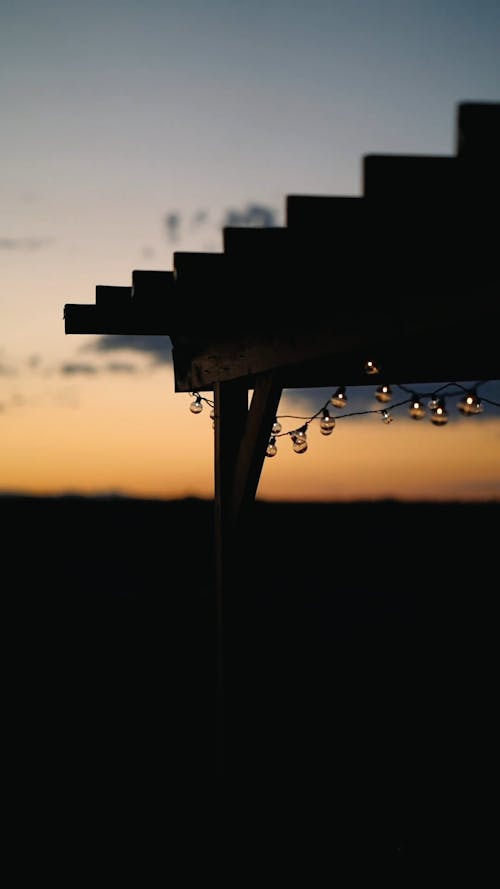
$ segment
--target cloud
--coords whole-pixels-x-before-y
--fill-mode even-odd
[[[500,479],[497,477],[487,477],[485,478],[465,480],[461,482],[460,486],[463,490],[472,491],[476,491],[488,493],[500,491]]]
[[[64,375],[89,375],[99,373],[99,368],[93,364],[81,362],[68,362],[60,366],[60,372]]]
[[[229,227],[274,227],[279,225],[278,218],[278,211],[272,206],[255,202],[250,202],[241,208],[231,207],[225,211],[221,225]],[[170,211],[163,216],[163,221],[169,241],[174,242],[179,241],[181,234],[181,229],[184,221],[181,213],[177,211]],[[204,229],[209,222],[209,211],[204,208],[198,208],[190,216],[187,223],[191,229]]]
[[[103,335],[91,347],[93,351],[106,352],[122,350],[133,350],[148,354],[154,358],[157,363],[166,363],[171,361],[171,342],[169,336],[153,335]]]
[[[29,237],[23,238],[18,238],[0,237],[0,250],[16,250],[33,251],[39,249],[52,243],[52,239],[46,238]]]
[[[250,202],[241,208],[231,207],[225,211],[221,225],[229,227],[275,227],[279,225],[279,214],[275,207],[257,202]],[[182,214],[177,211],[170,211],[164,215],[163,221],[169,241],[174,242],[179,241],[184,220]],[[197,208],[186,221],[191,229],[202,229],[206,227],[209,221],[209,211],[204,208]]]
[[[105,366],[105,370],[112,373],[134,373],[138,370],[137,366],[131,363],[127,362],[108,362]]]
[[[268,205],[253,203],[249,203],[245,208],[241,209],[231,208],[227,210],[222,224],[225,227],[274,227],[278,225],[278,214],[276,209]]]
[[[179,236],[180,228],[182,219],[180,213],[174,211],[166,214],[164,218],[164,224],[166,228],[168,237],[170,241],[177,241]]]
[[[207,210],[202,209],[198,209],[193,215],[191,219],[191,224],[193,228],[197,228],[205,224],[208,220],[209,215]]]
[[[14,375],[18,372],[13,368],[0,362],[0,376],[10,376]]]
[[[67,362],[60,366],[60,373],[67,376],[76,375],[92,375],[104,372],[121,374],[126,373],[130,374],[138,371],[138,367],[131,362],[111,361],[101,366],[88,362]]]

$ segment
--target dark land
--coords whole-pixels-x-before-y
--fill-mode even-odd
[[[13,787],[12,819],[24,818],[65,846],[84,837],[90,848],[101,842],[109,849],[112,834],[136,839],[143,828],[151,843],[186,842],[199,852],[210,835],[220,847],[244,843],[248,862],[266,848],[294,862],[307,845],[309,861],[337,857],[348,848],[353,859],[367,850],[398,860],[420,861],[437,850],[451,859],[494,842],[490,812],[497,731],[497,617],[500,504],[421,503],[289,504],[256,503],[240,558],[240,583],[226,609],[226,776],[222,783],[215,775],[215,658],[213,504],[205,501],[146,501],[115,498],[34,498],[0,497],[3,546],[3,626],[6,679],[4,734],[10,752],[4,758]]]

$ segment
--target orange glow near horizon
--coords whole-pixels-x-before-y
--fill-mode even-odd
[[[60,385],[60,395],[67,399],[63,405],[47,401],[16,412],[15,421],[6,416],[4,420],[4,456],[0,473],[0,489],[42,494],[70,492],[88,494],[111,492],[140,496],[212,496],[213,432],[210,422],[197,425],[194,436],[185,432],[186,401],[172,395],[167,374],[154,375],[146,381],[133,375],[127,380],[87,380]]]
[[[490,500],[500,498],[500,422],[496,419],[475,422],[471,417],[438,429],[427,421],[415,422],[403,416],[387,427],[375,415],[338,422],[333,434],[325,439],[314,427],[309,434],[310,444],[305,455],[294,455],[287,439],[280,439],[278,455],[265,463],[260,488],[260,496],[272,498],[276,496],[288,500],[353,500],[392,498],[410,500]]]
[[[44,389],[33,391],[25,406],[11,407],[1,415],[3,450],[0,472],[0,490],[38,495],[70,493],[92,494],[115,493],[132,496],[174,499],[190,496],[213,497],[213,431],[207,406],[199,416],[189,413],[190,395],[174,393],[172,369],[164,366],[157,370],[127,375],[126,379],[100,375],[90,379],[49,380]],[[265,460],[257,497],[267,500],[308,501],[355,500],[391,498],[409,500],[491,500],[500,498],[500,417],[462,418],[439,430],[426,421],[414,422],[402,412],[395,414],[395,422],[387,426],[376,415],[339,420],[331,437],[321,436],[315,422],[309,429],[309,449],[305,455],[294,454],[288,437],[278,438],[278,456]],[[287,411],[304,412],[304,405],[287,393]]]

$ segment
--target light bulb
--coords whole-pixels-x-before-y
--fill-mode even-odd
[[[378,387],[375,393],[375,396],[378,401],[382,403],[386,403],[390,401],[392,397],[391,387],[385,384]]]
[[[408,411],[410,416],[411,417],[416,420],[421,419],[425,416],[425,408],[423,402],[415,394],[412,398]]]
[[[282,426],[277,417],[276,417],[274,422],[272,426],[272,433],[275,435],[279,434],[282,430]]]
[[[389,410],[385,409],[383,409],[381,417],[383,422],[387,424],[391,423],[393,421],[393,417]]]
[[[484,407],[480,399],[474,391],[467,393],[458,404],[457,406],[461,413],[465,415],[476,415],[484,411]]]
[[[322,417],[320,423],[320,430],[323,435],[327,436],[331,434],[335,426],[335,420],[330,414],[327,408],[323,408]]]
[[[271,436],[266,451],[266,456],[268,457],[272,457],[276,455],[277,453],[276,438],[273,436]]]
[[[347,399],[346,394],[345,387],[341,386],[343,387],[338,387],[331,397],[331,403],[337,408],[343,408],[347,403]]]
[[[445,425],[448,421],[449,417],[445,406],[445,402],[443,398],[435,398],[434,401],[435,407],[432,409],[430,418],[432,423],[437,426],[441,426]]]
[[[375,361],[370,359],[365,362],[364,367],[364,372],[368,375],[372,375],[379,374],[381,369],[379,365]]]
[[[197,396],[195,400],[190,405],[190,411],[195,414],[196,414],[200,413],[203,409],[203,405],[202,403],[201,396]]]
[[[290,434],[293,442],[293,448],[294,452],[299,454],[307,452],[308,446],[306,431],[306,427],[302,427],[302,428]]]

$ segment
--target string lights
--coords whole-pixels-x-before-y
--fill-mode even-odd
[[[449,415],[446,404],[446,399],[459,396],[457,407],[463,416],[476,416],[483,412],[485,403],[500,408],[500,403],[484,397],[479,397],[477,389],[490,381],[479,381],[470,389],[457,382],[448,382],[432,391],[419,393],[399,383],[396,387],[407,396],[388,407],[394,395],[391,386],[385,383],[377,387],[374,396],[384,407],[337,414],[333,417],[330,411],[332,406],[342,412],[348,401],[345,386],[338,387],[324,404],[311,416],[281,415],[275,417],[266,451],[266,457],[275,457],[278,451],[277,440],[286,436],[291,439],[294,453],[303,454],[308,450],[307,432],[311,424],[318,419],[321,435],[330,436],[334,430],[338,420],[369,414],[378,415],[386,425],[394,421],[393,411],[406,406],[410,418],[417,421],[428,417],[434,426],[443,426],[448,423]],[[200,414],[205,403],[211,408],[210,415],[215,426],[214,409],[214,401],[201,395],[197,392],[191,392],[194,401],[190,404],[191,413]],[[380,367],[373,361],[367,361],[364,366],[365,374],[372,375],[380,373]],[[282,420],[291,419],[303,421],[300,426],[283,431]]]

